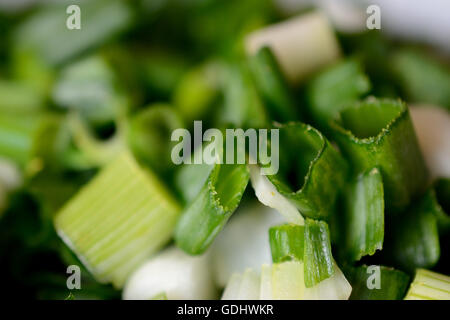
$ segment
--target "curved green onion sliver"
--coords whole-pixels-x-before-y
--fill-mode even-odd
[[[274,55],[269,47],[263,47],[254,55],[249,57],[249,67],[256,87],[265,102],[272,119],[273,120],[282,122],[291,121],[297,118],[295,105],[287,84]]]
[[[400,300],[404,298],[409,284],[410,278],[407,274],[399,270],[393,268],[382,266],[364,266],[353,267],[349,267],[345,269],[347,275],[353,289],[350,298],[352,300]],[[379,277],[379,288],[375,287],[369,288],[368,284],[375,286],[377,285],[375,277]],[[377,273],[379,269],[379,274]]]
[[[356,173],[363,172],[377,166],[382,174],[385,191],[385,201],[388,208],[397,211],[408,205],[412,197],[424,189],[427,179],[427,171],[417,140],[408,109],[403,102],[386,99],[376,99],[370,98],[362,102],[357,103],[340,112],[340,119],[330,123],[335,139],[346,158],[350,160],[352,167]]]
[[[294,260],[303,261],[304,249],[304,226],[291,224],[287,225],[276,226],[269,229],[269,238],[272,256],[272,261],[275,263]]]
[[[308,84],[307,93],[309,104],[309,113],[315,122],[321,130],[327,130],[329,126],[329,121],[335,117],[347,104],[355,101],[370,90],[370,83],[367,77],[362,71],[361,65],[355,60],[349,59],[332,66],[321,72]]]
[[[216,164],[209,175],[201,191],[185,210],[178,222],[175,233],[175,240],[177,245],[186,252],[193,255],[202,253],[208,248],[239,204],[249,180],[249,172],[246,165],[238,165]]]
[[[132,151],[138,159],[149,165],[157,172],[162,173],[173,167],[173,163],[171,159],[171,151],[176,142],[171,141],[170,136],[174,129],[183,128],[183,122],[176,109],[166,104],[159,103],[153,104],[132,116],[128,123],[127,132],[127,140]]]
[[[405,298],[405,300],[450,300],[450,277],[423,269],[417,269],[415,277],[411,285]]]
[[[269,120],[261,98],[258,94],[252,79],[247,65],[241,65],[237,66],[231,66],[225,71],[224,95],[224,106],[220,116],[220,124],[231,124],[236,127],[241,128],[266,128]]]
[[[376,250],[381,250],[383,245],[384,235],[384,196],[382,178],[378,169],[375,168],[362,174],[354,181],[349,185],[346,195],[345,208],[344,212],[345,216],[342,222],[345,226],[342,231],[343,242],[347,257],[353,261],[357,261],[366,255],[373,255]]]
[[[310,219],[306,219],[305,226],[304,255],[305,285],[309,288],[330,277],[334,274],[335,270],[334,266],[334,262],[331,251],[331,245],[328,224],[323,221],[318,221]]]
[[[336,200],[340,191],[344,185],[348,170],[346,162],[330,143],[319,131],[308,125],[301,123],[289,123],[277,126],[280,131],[280,171],[275,175],[268,175],[267,177],[279,193],[291,201],[297,208],[303,216],[315,219],[326,219],[333,213]],[[287,181],[292,178],[292,171],[297,174],[297,183],[300,187],[288,185]]]
[[[434,183],[434,187],[431,191],[431,197],[435,197],[433,205],[435,209],[434,211],[436,215],[440,234],[446,234],[450,232],[450,178],[441,178]]]

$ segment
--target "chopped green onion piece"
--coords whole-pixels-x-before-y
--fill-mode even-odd
[[[266,176],[279,193],[291,201],[304,216],[316,219],[326,219],[333,213],[336,201],[341,188],[343,188],[347,174],[347,164],[342,157],[319,131],[308,125],[301,123],[288,123],[283,125],[276,125],[279,130],[280,168],[278,174]]]
[[[261,279],[258,273],[252,269],[248,268],[243,274],[233,274],[231,277],[222,297],[222,300],[255,300],[259,299],[260,295],[260,283]]]
[[[273,262],[276,263],[294,260],[299,261],[303,261],[304,249],[304,226],[302,226],[291,224],[293,225],[285,225],[273,227],[269,229],[269,238]]]
[[[73,31],[65,27],[67,18],[66,11],[67,3],[58,4],[54,3],[44,6],[25,21],[15,32],[13,37],[15,48],[19,51],[23,50],[36,52],[46,63],[53,64],[61,64],[96,46],[100,45],[130,26],[132,19],[132,13],[129,6],[122,1],[116,0],[100,0],[98,1],[85,1],[78,3],[81,9],[82,29]]]
[[[440,234],[446,234],[450,232],[450,178],[441,178],[435,183],[433,192],[435,199],[433,199],[434,205],[434,211],[436,215]],[[433,197],[433,193],[429,196]]]
[[[261,268],[261,277],[260,292],[260,296],[259,300],[272,300],[273,298],[272,285],[272,267],[271,265],[263,264]]]
[[[361,65],[355,60],[346,60],[323,71],[313,78],[308,85],[307,93],[309,102],[309,112],[313,119],[320,129],[327,130],[329,126],[329,121],[335,117],[348,103],[352,103],[365,94],[370,90],[370,83],[367,77],[362,71]]]
[[[344,154],[351,162],[354,172],[358,173],[378,167],[382,175],[385,193],[385,203],[387,208],[398,211],[406,207],[413,196],[423,190],[427,180],[427,170],[421,153],[418,144],[408,109],[403,102],[386,99],[376,99],[370,98],[362,102],[357,103],[340,112],[340,119],[332,122],[331,126],[334,132],[334,137]]]
[[[124,95],[120,93],[114,71],[105,59],[100,56],[90,56],[79,61],[77,61],[67,66],[62,70],[61,75],[54,87],[52,94],[54,100],[58,105],[67,109],[79,112],[89,124],[100,125],[115,120],[125,107],[127,103]]]
[[[350,267],[345,270],[349,280],[353,288],[350,298],[352,300],[400,300],[404,297],[408,287],[410,279],[410,277],[405,273],[396,269],[383,266],[374,266],[381,269],[379,269],[379,274],[375,274],[376,270],[368,270],[368,266],[364,265],[357,267]],[[369,288],[369,285],[376,285],[371,282],[371,277],[379,277],[379,288],[375,287]]]
[[[171,135],[174,130],[183,127],[183,121],[174,108],[169,105],[163,104],[154,104],[133,115],[129,122],[129,126],[127,136],[131,149],[137,158],[150,166],[157,172],[161,174],[166,172],[173,167],[173,163],[171,159],[171,154],[172,148],[176,143],[171,141]]]
[[[269,47],[263,47],[253,56],[249,57],[249,65],[256,87],[261,94],[272,120],[281,122],[292,121],[298,118],[296,112],[296,107],[286,82],[274,55]]]
[[[153,298],[159,294],[164,293],[166,299],[175,300],[194,300],[213,299],[217,297],[217,294],[212,275],[210,256],[207,254],[199,256],[190,256],[178,248],[171,246],[149,259],[137,268],[128,279],[122,292],[122,298],[125,300],[145,300]]]
[[[125,153],[114,160],[109,164],[90,182],[77,193],[61,210],[56,216],[54,221],[57,232],[63,240],[76,254],[99,282],[112,282],[116,288],[121,288],[130,273],[150,256],[168,242],[172,235],[173,230],[180,211],[178,204],[174,201],[165,188],[151,172],[143,171],[129,154]]]
[[[111,137],[104,141],[96,138],[84,120],[76,113],[69,114],[69,124],[75,145],[80,149],[87,162],[94,166],[100,166],[106,164],[111,159],[115,157],[126,149],[124,139],[122,135],[121,128],[117,128],[117,132]]]
[[[285,261],[287,262],[272,264],[272,298],[275,300],[303,300],[304,298],[306,288],[304,278],[305,273],[304,270],[304,263],[297,261]]]
[[[202,119],[206,119],[218,98],[220,81],[222,74],[221,65],[214,62],[210,62],[193,69],[194,70],[189,71],[182,77],[173,94],[173,103],[186,122],[190,123],[195,120]]]
[[[305,283],[308,288],[312,287],[324,280],[332,276],[335,272],[333,259],[331,251],[331,247],[329,231],[327,223],[322,221],[317,221],[310,219],[306,219],[305,228],[304,260],[305,268]]]
[[[24,167],[32,159],[32,150],[34,141],[34,137],[40,125],[40,117],[12,115],[0,114],[0,156],[7,158],[16,162]]]
[[[239,128],[260,128],[267,127],[268,119],[263,103],[257,92],[250,75],[247,65],[242,64],[238,66],[230,66],[227,70],[224,87],[224,105],[223,112],[220,116],[221,123],[226,124],[231,124]]]
[[[438,225],[436,211],[439,209],[435,199],[429,191],[421,199],[414,203],[402,214],[395,217],[387,223],[390,227],[386,235],[384,252],[389,260],[393,265],[408,271],[412,272],[417,268],[431,268],[437,263],[440,257],[440,249]]]
[[[249,173],[247,167],[243,165],[216,164],[214,168],[211,172],[202,189],[196,197],[187,207],[183,213],[177,225],[175,233],[175,240],[178,246],[190,254],[201,254],[207,249],[224,226],[229,218],[238,206],[248,183],[249,177]]]
[[[450,300],[450,277],[423,269],[417,269],[415,277],[411,285],[405,298],[405,300]]]
[[[352,291],[352,287],[345,277],[344,275],[335,262],[333,264],[334,274],[330,277],[320,282],[314,286],[310,288],[307,287],[305,291],[305,300],[348,300]]]
[[[358,178],[350,184],[346,196],[345,215],[342,223],[346,226],[342,229],[342,235],[347,256],[352,261],[358,261],[364,256],[374,254],[376,250],[381,250],[383,245],[384,235],[384,198],[382,178],[380,172],[376,167],[356,177]]]
[[[436,60],[419,51],[404,49],[394,53],[391,60],[391,67],[395,77],[398,79],[398,83],[409,101],[434,104],[440,106],[450,109],[450,71],[446,65],[438,63]]]
[[[10,114],[27,115],[42,111],[44,103],[44,98],[41,93],[31,86],[21,82],[6,81],[0,78],[0,112],[3,114]]]
[[[187,203],[191,202],[198,194],[202,188],[210,173],[214,166],[206,163],[200,164],[186,164],[180,167],[180,168],[175,175],[175,185],[178,191],[181,195],[186,204]]]

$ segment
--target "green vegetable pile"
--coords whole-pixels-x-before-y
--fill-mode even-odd
[[[248,35],[290,18],[276,9],[271,0],[183,1],[156,1],[78,0],[82,15],[81,30],[66,29],[68,1],[37,5],[18,13],[0,13],[0,246],[0,274],[4,275],[2,295],[10,299],[120,299],[126,282],[144,262],[171,244],[190,255],[206,257],[233,214],[245,204],[260,202],[279,211],[287,223],[266,229],[273,265],[231,276],[223,297],[233,299],[349,298],[340,291],[346,278],[351,287],[350,299],[450,299],[449,265],[450,230],[450,181],[447,176],[432,180],[417,139],[408,104],[416,102],[433,104],[450,111],[450,62],[426,47],[393,41],[378,31],[367,31],[360,34],[342,34],[331,30],[330,48],[336,55],[330,58],[320,52],[304,57],[298,54],[299,66],[306,65],[304,74],[295,78],[286,75],[285,62],[270,43],[249,54],[246,44]],[[193,132],[194,120],[202,120],[204,128],[279,129],[279,172],[265,177],[259,173],[264,164],[174,164],[170,155],[177,142],[170,139],[174,129],[185,128]],[[80,265],[82,290],[67,289],[68,265]],[[366,282],[374,265],[379,267],[381,286],[373,291]],[[12,169],[19,176],[13,185],[2,177]],[[315,13],[296,12],[299,21]],[[171,297],[164,291],[148,298]],[[192,157],[199,155],[192,145]]]

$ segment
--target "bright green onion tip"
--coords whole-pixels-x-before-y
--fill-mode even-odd
[[[77,255],[98,281],[103,282],[112,282],[115,287],[121,288],[130,273],[151,255],[167,243],[172,236],[173,230],[180,211],[178,204],[174,201],[165,188],[151,172],[143,171],[129,154],[124,153],[105,167],[96,177],[68,202],[56,216],[54,222],[58,233],[63,240]]]

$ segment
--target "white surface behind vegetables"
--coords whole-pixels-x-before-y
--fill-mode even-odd
[[[448,111],[443,108],[434,106],[420,105],[413,105],[409,107],[412,119],[422,152],[430,172],[432,179],[440,177],[445,177],[450,178],[450,115]]]
[[[307,7],[316,7],[321,9],[330,20],[336,29],[343,32],[355,32],[367,30],[366,25],[366,20],[368,16],[366,12],[367,7],[374,4],[379,6],[381,10],[381,28],[382,32],[392,35],[398,38],[430,44],[439,49],[450,52],[450,20],[449,16],[450,8],[450,1],[446,0],[329,0],[275,0],[279,7],[287,14],[291,14]]]
[[[285,219],[274,210],[258,204],[240,208],[218,236],[211,248],[211,252],[215,281],[219,287],[225,287],[230,278],[233,273],[240,273],[249,268],[259,269],[262,264],[271,264],[272,259],[271,256],[268,231],[270,227],[285,223]]]
[[[200,256],[189,256],[175,246],[165,250],[145,263],[133,273],[126,283],[123,292],[123,299],[128,300],[148,300],[164,292],[169,300],[177,299],[190,300],[194,300],[213,299],[217,298],[217,292],[213,283],[209,254],[204,254]]]

